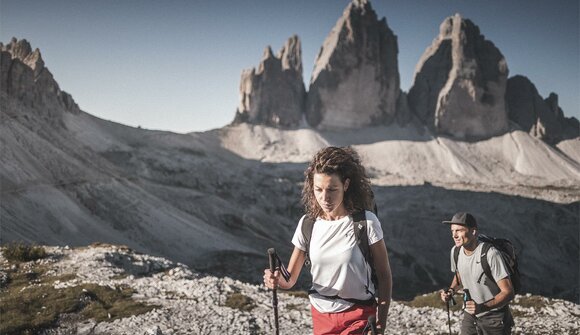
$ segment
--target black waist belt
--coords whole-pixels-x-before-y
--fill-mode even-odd
[[[369,306],[373,306],[377,304],[375,299],[376,298],[372,297],[367,300],[362,300],[350,298],[344,298],[337,295],[332,296],[328,296],[320,294],[320,293],[313,289],[312,289],[308,291],[309,296],[310,295],[315,293],[326,299],[333,300],[340,299],[349,302],[353,303],[356,305]]]

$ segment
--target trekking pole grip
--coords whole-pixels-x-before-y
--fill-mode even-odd
[[[274,248],[270,248],[268,249],[269,261],[269,267],[271,272],[274,273],[276,266],[276,252]]]

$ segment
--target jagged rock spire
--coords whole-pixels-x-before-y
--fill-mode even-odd
[[[538,92],[534,84],[525,76],[518,75],[508,79],[506,96],[509,112],[509,119],[517,124],[524,130],[528,132],[533,136],[552,144],[556,143],[564,139],[573,138],[580,136],[580,124],[578,120],[574,118],[566,118],[563,113],[558,104],[558,97],[555,93],[551,93],[548,98],[543,99]]]
[[[51,72],[46,68],[39,49],[32,50],[28,41],[24,39],[20,40],[13,38],[7,46],[0,43],[0,90],[8,95],[17,99],[29,106],[44,110],[52,119],[60,119],[60,114],[64,111],[75,113],[80,111],[79,107],[68,93],[61,91]]]
[[[321,129],[357,128],[365,126],[389,123],[395,117],[397,100],[400,93],[400,83],[397,58],[398,52],[397,38],[387,25],[385,18],[378,20],[376,14],[367,0],[355,0],[348,5],[332,30],[327,37],[318,55],[311,78],[306,107],[306,119],[311,126]]]
[[[240,84],[240,99],[234,122],[246,122],[281,127],[293,127],[298,125],[302,119],[305,97],[305,89],[302,75],[301,44],[298,36],[292,35],[275,57],[269,45],[265,50],[263,58],[257,70],[253,68],[242,72]]]
[[[422,56],[416,68],[414,83],[408,95],[410,107],[421,120],[439,133],[451,135],[460,138],[484,138],[503,133],[508,129],[508,120],[505,99],[505,94],[508,71],[507,63],[499,50],[481,34],[479,28],[472,22],[457,14],[446,19],[440,26],[440,33]]]

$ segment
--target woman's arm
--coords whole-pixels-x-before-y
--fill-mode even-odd
[[[271,272],[269,268],[264,270],[264,283],[267,287],[272,288],[276,285],[280,288],[285,289],[289,289],[293,287],[296,283],[304,263],[306,255],[305,251],[300,250],[299,248],[295,247],[287,267],[288,273],[289,271],[291,275],[288,282],[282,278],[280,279],[279,271]]]
[[[378,281],[378,296],[377,294],[378,302],[377,329],[382,334],[386,328],[386,322],[392,295],[392,275],[387,250],[384,240],[381,240],[370,246],[370,248]]]

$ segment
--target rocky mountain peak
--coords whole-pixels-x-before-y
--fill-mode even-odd
[[[480,32],[479,28],[471,21],[456,14],[442,21],[439,34],[422,56],[417,66],[413,85],[409,92],[409,104],[414,113],[424,122],[438,132],[460,138],[484,138],[500,134],[508,130],[508,121],[505,96],[508,68],[504,57],[491,41],[487,40]]]
[[[541,97],[535,86],[527,77],[520,75],[516,75],[507,81],[506,97],[509,113],[509,119],[518,124],[521,128],[535,137],[552,144],[557,143],[562,140],[579,137],[580,135],[580,122],[575,118],[568,118],[564,116],[563,112],[558,104],[558,95],[552,92],[545,100]]]
[[[19,40],[13,37],[10,43],[5,46],[2,46],[2,50],[9,52],[13,58],[17,58],[24,61],[29,54],[33,52],[30,43],[25,39]]]
[[[68,93],[61,91],[51,72],[46,68],[39,48],[33,50],[28,40],[12,38],[11,42],[6,45],[0,44],[0,90],[10,96],[14,97],[22,103],[29,107],[42,108],[41,115],[46,116],[51,120],[59,122],[61,113],[65,111],[76,113],[80,112],[79,107]]]
[[[298,125],[302,119],[306,94],[302,75],[301,44],[298,36],[292,35],[275,57],[270,45],[266,48],[257,70],[253,68],[242,72],[240,84],[240,100],[234,123],[245,122],[268,125],[278,127],[293,127]]]
[[[306,108],[306,119],[311,126],[321,129],[361,128],[365,126],[390,123],[395,118],[397,101],[400,91],[398,65],[398,46],[396,37],[386,23],[386,19],[378,20],[376,14],[368,1],[351,1],[327,37],[317,57],[311,79]]]
[[[287,40],[285,44],[278,53],[277,57],[281,60],[283,70],[292,70],[302,75],[303,71],[303,68],[301,56],[301,46],[299,38],[297,35],[293,35]]]
[[[29,42],[25,39],[19,40],[13,37],[10,43],[4,46],[0,43],[0,50],[5,51],[9,53],[13,59],[18,59],[32,69],[36,78],[44,68],[45,64],[43,60],[39,49],[37,48],[33,51],[31,46]]]

